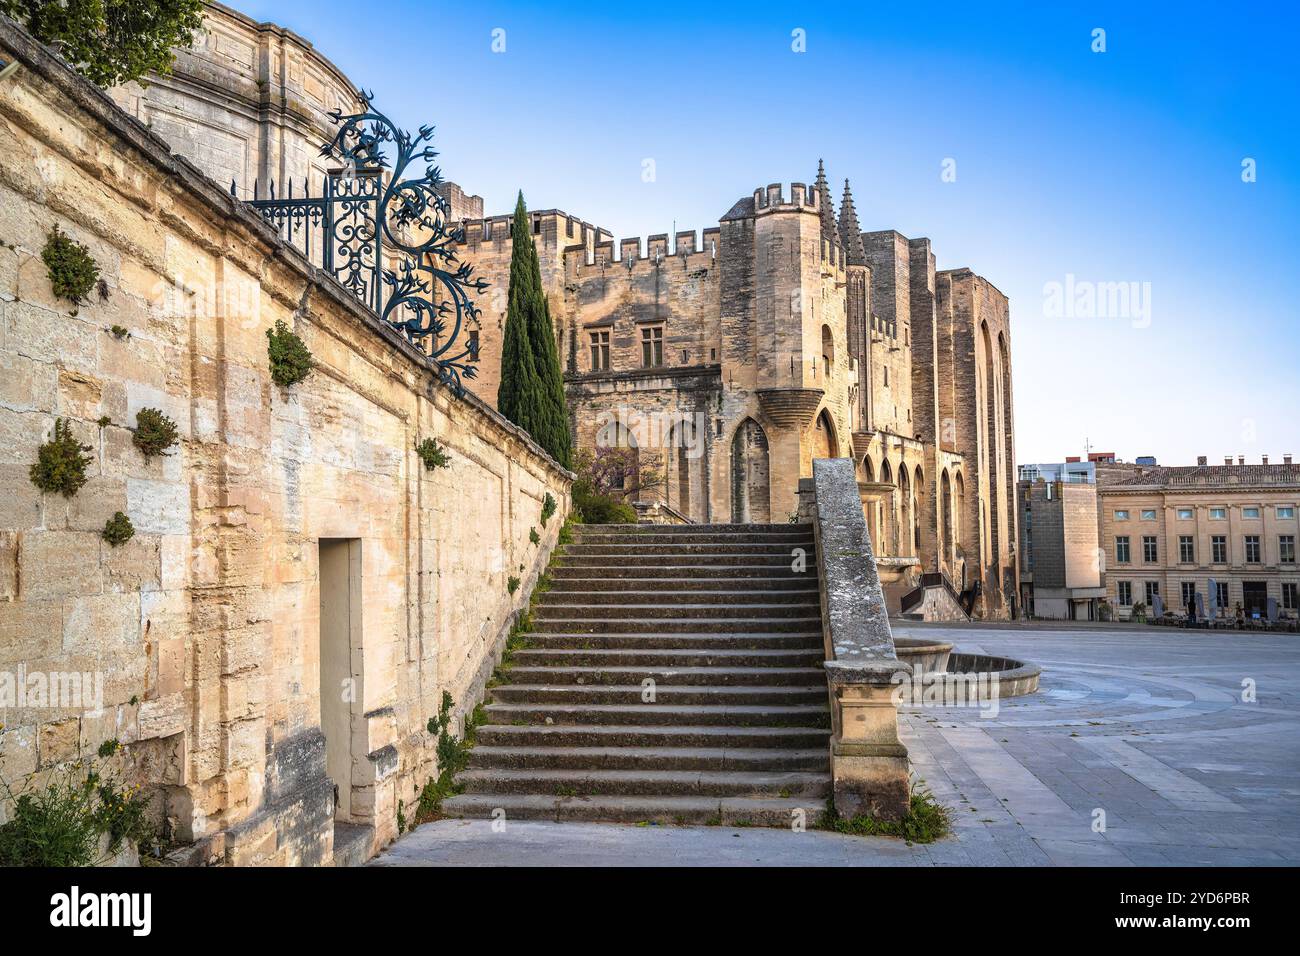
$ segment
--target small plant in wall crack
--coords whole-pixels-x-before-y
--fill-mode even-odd
[[[273,329],[267,329],[269,362],[272,380],[281,387],[289,387],[303,381],[315,365],[312,355],[301,338],[285,324],[284,320],[277,320]]]
[[[437,737],[438,777],[430,777],[421,791],[409,829],[440,817],[443,800],[461,791],[454,781],[454,776],[467,766],[478,728],[488,721],[482,704],[477,705],[464,721],[462,737],[457,738],[451,734],[451,712],[455,703],[450,693],[443,691],[438,714],[428,720],[426,730]],[[408,830],[408,823],[403,804],[399,803],[398,814],[399,833]]]
[[[540,517],[541,524],[545,526],[550,518],[554,515],[557,509],[557,501],[548,491],[545,495]]]
[[[66,498],[72,497],[87,482],[86,466],[94,459],[85,453],[92,451],[91,446],[84,445],[74,437],[65,419],[56,419],[51,440],[41,445],[38,451],[38,461],[31,466],[29,474],[32,482],[43,492],[59,492]]]
[[[158,409],[150,408],[143,408],[137,414],[132,443],[145,455],[146,459],[163,454],[172,446],[178,443],[178,431],[176,423]]]
[[[531,544],[536,545],[540,544],[540,537],[535,527],[531,527],[529,533],[529,539]]]
[[[518,576],[511,575],[508,579],[507,586],[508,592],[512,595],[516,592],[520,585],[521,581]]]
[[[77,305],[81,304],[99,280],[99,269],[86,246],[76,242],[62,233],[56,224],[41,253],[54,294]]]
[[[134,536],[135,530],[131,521],[123,512],[118,511],[106,524],[101,534],[102,538],[114,547],[124,544]]]
[[[420,442],[416,443],[415,448],[417,454],[423,462],[426,470],[431,471],[440,468],[450,468],[451,458],[437,440],[432,438],[426,438]]]

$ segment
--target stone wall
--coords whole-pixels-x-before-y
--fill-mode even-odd
[[[282,196],[292,183],[299,196],[308,180],[313,193],[318,195],[327,168],[335,163],[319,154],[320,147],[335,135],[330,110],[355,113],[361,105],[354,85],[306,39],[273,23],[260,23],[219,3],[205,3],[204,22],[189,48],[177,50],[173,69],[168,75],[150,75],[147,85],[128,83],[111,89],[113,100],[226,189],[235,181],[241,198],[251,198],[255,179],[261,196],[266,197],[273,181]]]
[[[234,863],[328,863],[332,857],[335,785],[344,790],[347,822],[364,827],[367,854],[394,837],[399,800],[409,807],[435,767],[434,739],[424,730],[445,690],[461,716],[480,694],[513,616],[521,608],[566,516],[570,477],[523,434],[474,397],[458,399],[439,386],[422,354],[275,237],[258,216],[2,18],[0,50],[20,68],[0,84],[0,500],[0,674],[82,672],[102,677],[102,707],[8,709],[0,720],[0,772],[10,781],[35,772],[38,782],[77,753],[118,737],[174,840],[194,846],[193,858]],[[348,677],[337,703],[322,697],[320,547],[333,540],[350,541],[352,605],[344,647]],[[58,417],[90,448],[89,482],[72,498],[38,492],[27,473]],[[40,252],[54,226],[87,246],[102,271],[104,289],[79,306],[54,298]],[[306,341],[318,365],[305,381],[285,390],[269,381],[266,330],[282,319]],[[147,460],[133,445],[131,427],[144,407],[159,408],[177,422],[181,442],[167,454]],[[453,459],[448,469],[425,470],[413,448],[425,436],[439,439]],[[119,510],[134,522],[135,538],[116,548],[100,538],[106,520]],[[323,704],[340,708],[351,739],[326,738],[321,729]],[[336,780],[325,768],[341,745],[345,769]],[[539,517],[547,494],[560,508],[545,527]]]

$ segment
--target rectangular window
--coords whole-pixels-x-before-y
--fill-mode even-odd
[[[1291,564],[1296,563],[1295,540],[1295,535],[1281,535],[1279,538],[1279,562]]]
[[[1300,602],[1298,592],[1299,586],[1294,582],[1282,582],[1282,608],[1289,610],[1300,610]]]
[[[1194,563],[1195,559],[1194,538],[1192,535],[1179,535],[1179,548],[1180,562],[1188,564]]]
[[[1196,586],[1194,582],[1182,582],[1181,587],[1181,602],[1183,609],[1195,601]]]
[[[643,356],[643,367],[648,368],[663,366],[663,330],[662,326],[642,328],[641,332]]]
[[[1295,515],[1295,511],[1293,507],[1285,506],[1280,506],[1276,508],[1277,519],[1294,519]]]
[[[1260,519],[1260,509],[1257,507],[1244,507],[1242,510],[1242,515],[1243,519]]]
[[[1154,581],[1147,581],[1145,584],[1145,602],[1150,609],[1154,604],[1154,598],[1159,595],[1159,583]]]
[[[1146,520],[1156,521],[1156,509],[1143,509],[1140,514],[1141,520],[1148,521]]]
[[[1228,606],[1229,595],[1228,586],[1227,582],[1216,582],[1216,600],[1218,607],[1226,609]]]
[[[1120,606],[1128,607],[1132,605],[1132,586],[1130,581],[1119,581],[1117,584],[1117,601]]]
[[[590,332],[591,364],[592,371],[608,371],[610,367],[610,333],[605,331]]]
[[[1180,520],[1194,520],[1194,510],[1187,508],[1181,508],[1177,510],[1177,518]]]
[[[1115,540],[1115,550],[1117,563],[1128,563],[1131,561],[1130,548],[1130,540],[1128,536],[1117,536]]]
[[[1209,517],[1213,520],[1226,520],[1227,515],[1226,508],[1220,507],[1209,508]]]
[[[1117,521],[1124,521],[1129,520],[1129,510],[1116,510],[1114,513],[1114,519]]]
[[[1221,564],[1226,564],[1228,560],[1227,553],[1227,539],[1225,535],[1214,535],[1212,538],[1212,563]]]
[[[1256,535],[1244,535],[1245,547],[1245,561],[1248,563],[1260,563],[1261,559],[1260,546],[1260,536]]]
[[[1156,563],[1158,559],[1157,550],[1157,540],[1156,536],[1148,535],[1143,537],[1143,559],[1145,563]]]

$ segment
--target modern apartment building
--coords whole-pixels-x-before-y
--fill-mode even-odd
[[[1021,549],[1020,576],[1021,605],[1028,616],[1045,619],[1097,620],[1099,601],[1107,595],[1101,578],[1102,559],[1098,538],[1098,502],[1094,463],[1075,460],[1057,464],[1034,464],[1021,466],[1017,492],[1018,523]]]

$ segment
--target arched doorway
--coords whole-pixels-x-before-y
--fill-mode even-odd
[[[823,409],[816,419],[813,446],[813,459],[838,457],[838,448],[833,426],[827,411]]]
[[[911,485],[908,469],[905,464],[900,464],[898,475],[898,481],[900,508],[900,556],[911,556],[914,552],[915,533],[914,526],[915,518],[913,508]]]
[[[731,479],[731,519],[733,523],[768,523],[771,519],[768,443],[766,435],[761,426],[751,418],[746,418],[738,427],[733,436],[731,451],[732,470]]]
[[[616,494],[622,493],[629,500],[638,500],[636,484],[639,479],[640,452],[636,438],[619,420],[612,420],[597,432],[595,454],[600,471],[606,476],[610,490]]]
[[[669,431],[664,475],[665,489],[665,500],[670,507],[689,517],[691,513],[691,458],[690,451],[696,438],[693,423],[684,420],[676,423]]]
[[[941,556],[943,563],[951,567],[953,560],[953,545],[954,539],[953,526],[952,483],[948,472],[945,468],[941,473],[940,484],[940,525],[939,532]]]
[[[890,556],[899,555],[898,525],[895,499],[896,495],[892,489],[883,496],[883,516],[881,530],[882,544],[886,549],[883,553]],[[892,485],[894,480],[890,464],[887,459],[881,462],[880,483]]]

